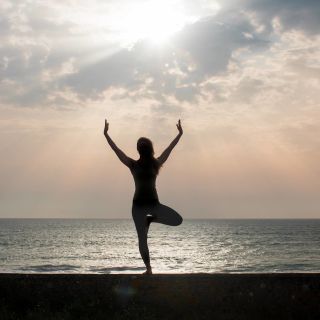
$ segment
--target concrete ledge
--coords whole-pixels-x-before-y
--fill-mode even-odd
[[[273,319],[320,319],[320,273],[274,274],[258,274],[163,274],[148,276],[139,275],[73,274],[0,274],[0,320],[15,319],[38,319],[44,320],[57,319],[61,320],[68,319],[169,319]]]

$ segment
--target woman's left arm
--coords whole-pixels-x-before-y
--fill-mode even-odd
[[[117,146],[108,134],[109,124],[106,119],[105,122],[104,134],[109,144],[112,149],[116,154],[121,162],[125,165],[130,168],[131,165],[133,160],[129,157],[120,149]]]
[[[161,155],[157,158],[160,164],[162,165],[168,158],[171,152],[176,145],[180,139],[183,133],[183,129],[182,128],[180,118],[177,125],[176,125],[179,132],[178,134],[173,140],[167,148],[163,151]]]

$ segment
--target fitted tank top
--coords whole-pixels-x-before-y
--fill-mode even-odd
[[[155,204],[159,203],[158,195],[156,188],[156,183],[157,171],[152,164],[145,164],[147,165],[142,164],[138,161],[133,161],[130,170],[133,176],[135,184],[135,191],[133,199],[133,204],[139,205],[148,204]]]

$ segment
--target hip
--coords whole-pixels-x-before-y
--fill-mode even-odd
[[[132,204],[132,206],[155,206],[159,204],[160,204],[159,200],[158,198],[154,198],[152,199],[133,199]]]

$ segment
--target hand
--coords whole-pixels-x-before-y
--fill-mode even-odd
[[[105,120],[104,135],[106,135],[108,131],[109,127],[109,124],[105,118]]]
[[[182,128],[180,118],[177,125],[176,123],[176,125],[180,135],[184,134],[183,133],[183,129]]]

